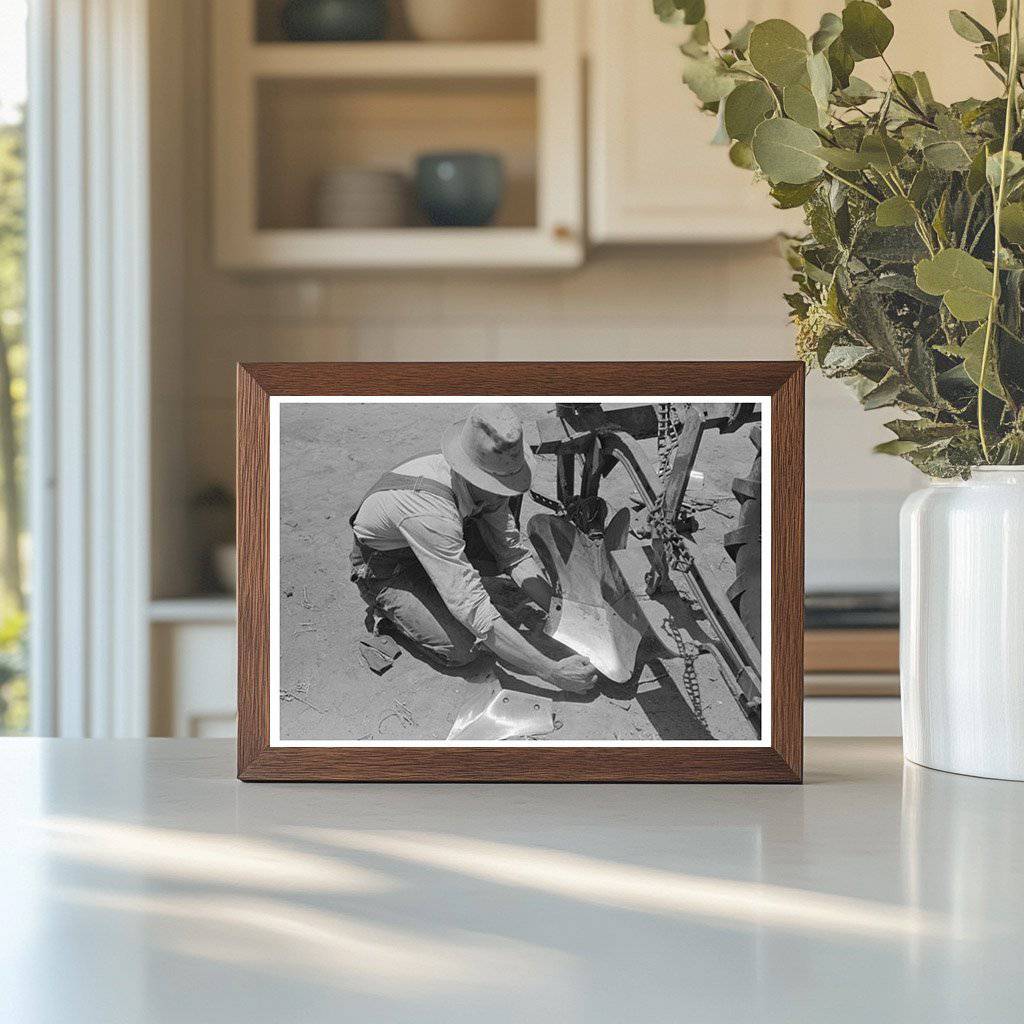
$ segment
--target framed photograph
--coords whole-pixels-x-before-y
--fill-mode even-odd
[[[242,780],[799,782],[802,768],[803,531],[803,366],[798,362],[643,362],[639,363],[409,363],[245,364],[238,367],[238,774]]]

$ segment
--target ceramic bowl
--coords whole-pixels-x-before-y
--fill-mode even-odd
[[[416,38],[427,41],[477,41],[522,40],[534,37],[535,5],[529,0],[404,0],[404,8],[409,27]]]
[[[488,225],[496,214],[504,193],[504,171],[502,159],[496,154],[476,152],[439,152],[420,155],[416,168],[416,191],[419,204],[429,220],[434,226],[475,227]]]
[[[349,229],[397,228],[406,225],[409,219],[409,183],[405,176],[397,172],[356,167],[358,168],[338,168],[324,175],[319,184],[315,198],[315,221],[318,227]]]
[[[382,38],[387,28],[387,0],[287,0],[281,14],[282,29],[286,38],[293,41],[313,42],[356,41],[368,41]]]

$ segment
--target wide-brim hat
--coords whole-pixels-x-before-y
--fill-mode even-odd
[[[442,451],[451,468],[470,483],[489,493],[512,497],[529,490],[532,478],[532,454],[524,444],[522,424],[515,412],[506,404],[482,404],[473,407],[467,417],[454,423],[446,432],[442,446]]]

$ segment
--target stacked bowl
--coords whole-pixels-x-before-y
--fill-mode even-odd
[[[327,173],[321,178],[315,197],[315,222],[320,228],[352,229],[399,228],[409,223],[409,185],[406,177],[399,172],[362,167],[339,167]]]

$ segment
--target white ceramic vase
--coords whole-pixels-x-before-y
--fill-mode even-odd
[[[975,468],[971,480],[936,481],[908,497],[901,512],[901,595],[900,660],[904,751],[907,758],[922,765],[956,773],[1024,781],[1024,466]]]

